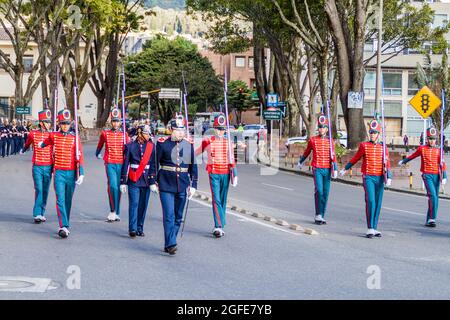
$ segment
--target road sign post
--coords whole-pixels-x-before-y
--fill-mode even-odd
[[[426,86],[424,86],[409,102],[414,109],[421,115],[423,119],[427,119],[437,108],[441,106],[441,100]]]

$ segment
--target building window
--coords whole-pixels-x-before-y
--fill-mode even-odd
[[[366,71],[366,72],[364,80],[364,92],[366,96],[374,96],[376,92],[376,72],[374,71]]]
[[[372,40],[369,41],[364,44],[364,52],[372,52],[376,51],[374,49],[374,41]]]
[[[402,102],[400,101],[384,101],[384,113],[386,117],[397,118],[401,118],[402,116]],[[373,117],[375,112],[375,102],[373,101],[366,101],[368,102],[364,102],[363,109],[363,113],[364,117]]]
[[[245,57],[237,56],[239,57],[235,57],[235,66],[239,68],[243,68],[245,67],[245,63],[246,59]]]
[[[383,72],[383,78],[384,86],[383,95],[394,96],[401,96],[402,94],[402,74],[400,73],[393,73]]]
[[[419,87],[416,81],[416,77],[415,73],[409,72],[408,75],[408,94],[409,96],[413,96],[416,95],[419,90]]]
[[[5,117],[9,118],[9,98],[7,97],[0,97],[0,117]]]
[[[23,58],[24,72],[26,73],[30,73],[32,71],[33,65],[33,56],[24,56]]]
[[[254,68],[254,57],[249,57],[248,60],[248,67],[250,68]]]
[[[435,14],[433,22],[433,28],[437,28],[440,27],[442,28],[447,26],[448,22],[448,18],[447,14]]]

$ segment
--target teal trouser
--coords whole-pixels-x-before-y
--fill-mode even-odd
[[[33,216],[35,217],[40,216],[44,216],[47,202],[52,175],[52,166],[47,166],[33,165],[32,172],[33,179],[34,183],[35,193],[35,202],[33,210]]]
[[[226,224],[226,208],[228,189],[229,189],[230,175],[228,174],[209,174],[210,185],[212,197],[212,206],[215,228],[223,228]]]
[[[64,227],[69,228],[70,226],[70,214],[72,203],[73,194],[75,189],[76,174],[76,170],[56,170],[54,178],[54,184],[56,196],[56,206],[60,228]]]
[[[105,164],[106,173],[108,181],[108,193],[110,209],[110,212],[114,212],[118,215],[120,215],[120,201],[121,197],[120,188],[120,183],[122,164]]]
[[[439,174],[421,174],[427,191],[428,200],[428,204],[427,221],[430,219],[436,219],[437,217],[438,207],[439,195],[440,181]]]
[[[314,168],[313,171],[314,181],[315,187],[314,191],[315,201],[315,214],[324,217],[325,215],[327,204],[330,189],[331,175],[331,170],[324,168]]]
[[[384,190],[384,176],[378,176],[365,175],[363,178],[363,184],[365,192],[366,212],[367,225],[369,229],[377,229],[378,221],[381,209]]]

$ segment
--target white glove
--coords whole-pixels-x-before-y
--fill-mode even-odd
[[[102,159],[102,155],[100,152],[97,156],[98,159]]]
[[[81,185],[82,184],[84,179],[84,175],[80,175],[77,181],[76,182],[77,185]]]
[[[234,187],[236,187],[238,184],[238,178],[236,175],[233,179],[232,183],[230,184]]]
[[[188,194],[188,198],[189,200],[192,199],[192,198],[194,195],[196,191],[196,188],[190,187],[189,190]]]
[[[338,176],[338,171],[337,170],[333,170],[332,177],[334,179],[336,179]]]
[[[406,164],[402,162],[404,161],[402,160],[401,159],[398,163],[398,166],[402,167],[403,166]]]
[[[388,187],[391,186],[392,182],[392,179],[390,178],[388,178],[386,182],[386,186]]]
[[[158,189],[157,185],[153,184],[149,186],[151,187],[150,188],[151,192],[158,194]]]
[[[442,181],[442,185],[445,185],[447,182],[447,178],[443,178]]]
[[[340,176],[344,176],[347,172],[347,170],[343,169],[341,170],[340,170],[339,174]]]
[[[44,148],[44,142],[43,141],[38,144],[38,145],[40,148]]]
[[[300,159],[297,164],[297,166],[300,170],[303,166],[304,164],[304,162],[302,163],[301,164]]]
[[[121,186],[120,184],[120,192],[123,194],[127,193],[127,189],[128,189],[126,184],[122,184]]]
[[[23,155],[24,153],[23,149],[22,148],[19,152],[20,155]]]

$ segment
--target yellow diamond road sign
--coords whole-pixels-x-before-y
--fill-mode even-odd
[[[429,117],[435,110],[437,108],[441,106],[441,100],[426,86],[424,86],[409,102],[414,109],[425,119]]]

